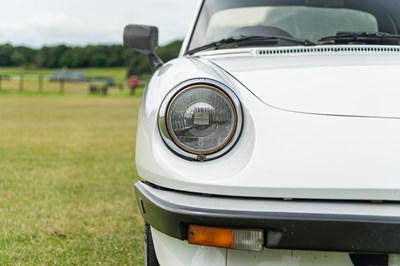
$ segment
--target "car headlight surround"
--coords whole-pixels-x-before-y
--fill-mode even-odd
[[[236,143],[241,133],[243,122],[243,116],[240,101],[230,88],[223,84],[217,81],[209,79],[194,79],[182,83],[177,86],[167,95],[162,104],[159,113],[159,128],[163,139],[169,148],[179,155],[187,159],[202,161],[218,158],[230,150]]]

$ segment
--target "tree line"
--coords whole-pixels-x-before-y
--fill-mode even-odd
[[[105,67],[128,67],[128,75],[134,74],[139,75],[151,72],[150,66],[148,62],[147,57],[138,53],[125,48],[121,45],[90,45],[83,47],[73,47],[64,45],[52,46],[45,46],[39,49],[35,49],[23,46],[13,46],[9,44],[0,45],[0,66],[7,67],[44,68],[61,68],[65,67],[70,68]],[[165,62],[174,58],[178,55],[182,41],[175,41],[161,47],[157,51],[158,54]]]

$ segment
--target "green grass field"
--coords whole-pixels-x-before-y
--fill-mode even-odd
[[[142,238],[143,224],[134,199],[133,184],[138,178],[135,168],[134,155],[138,97],[95,97],[83,95],[49,95],[45,96],[23,94],[0,94],[0,265],[142,265],[143,259]]]

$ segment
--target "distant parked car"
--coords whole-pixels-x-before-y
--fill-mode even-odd
[[[400,34],[400,0],[203,0],[195,21],[184,42],[179,57],[164,64],[155,53],[158,43],[158,29],[152,26],[132,25],[125,27],[124,45],[147,55],[155,71],[144,92],[139,113],[136,147],[136,166],[142,181],[135,184],[135,193],[140,211],[145,221],[145,265],[205,265],[209,266],[292,265],[400,265]]]
[[[109,77],[93,77],[89,79],[89,93],[102,94],[106,94],[108,93],[108,89],[114,86],[116,86],[115,80],[113,78]]]
[[[49,81],[56,81],[75,82],[83,82],[87,81],[87,78],[85,72],[81,71],[70,70],[62,69],[63,70],[59,70],[52,72],[48,78]]]

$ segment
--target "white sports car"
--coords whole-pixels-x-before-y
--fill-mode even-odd
[[[128,25],[124,33],[124,45],[147,55],[155,71],[145,90],[141,105],[137,136],[137,170],[143,180],[135,185],[137,201],[145,222],[145,265],[208,265],[400,265],[400,211],[400,34],[400,0],[203,0],[193,24],[183,44],[179,57],[164,64],[156,54],[158,31],[154,26]]]

